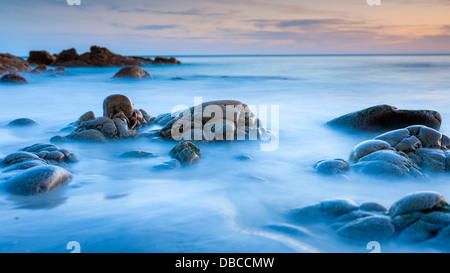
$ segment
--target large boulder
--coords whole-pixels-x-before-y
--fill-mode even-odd
[[[268,134],[262,126],[260,121],[251,110],[249,106],[239,101],[229,100],[221,100],[219,101],[212,101],[200,104],[179,112],[170,114],[170,113],[158,116],[153,122],[164,126],[160,131],[160,136],[164,138],[189,141],[193,140],[200,141],[247,140],[245,139],[255,140],[262,137],[266,138]]]
[[[329,121],[327,124],[334,127],[364,131],[383,131],[403,128],[414,125],[423,125],[438,130],[440,129],[442,118],[438,112],[430,110],[399,110],[393,106],[385,105],[379,105],[348,114]]]

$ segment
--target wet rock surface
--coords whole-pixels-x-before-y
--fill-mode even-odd
[[[446,240],[444,243],[450,243],[450,238],[448,235],[448,231],[450,223],[450,207],[441,194],[434,192],[417,192],[409,195],[394,203],[388,210],[380,204],[369,202],[363,203],[359,206],[353,201],[346,199],[339,199],[324,201],[314,205],[297,209],[291,210],[289,214],[293,221],[297,224],[323,223],[329,226],[337,235],[350,240],[368,242],[373,240],[380,241],[396,240],[405,241],[409,243],[433,242],[437,239]]]
[[[0,75],[9,73],[13,74],[17,73],[30,71],[31,69],[27,61],[19,57],[17,57],[11,54],[5,53],[0,53]]]
[[[383,131],[403,128],[414,125],[423,125],[438,130],[440,129],[442,118],[438,112],[430,110],[401,110],[389,105],[378,105],[339,117],[328,122],[327,124],[333,127],[363,131]]]
[[[14,194],[23,195],[37,195],[45,193],[60,185],[67,183],[72,178],[72,174],[64,168],[68,165],[78,161],[74,154],[68,150],[59,148],[57,145],[39,143],[24,148],[15,153],[10,154],[3,159],[0,164],[0,168],[2,168],[2,175],[8,177],[4,185],[6,190]],[[7,176],[12,173],[12,176]]]
[[[415,125],[404,128],[391,131],[378,136],[371,140],[364,141],[355,146],[349,157],[349,168],[336,168],[337,162],[333,165],[333,161],[320,161],[313,166],[318,172],[331,174],[340,173],[347,170],[351,170],[362,173],[374,175],[385,175],[391,177],[421,177],[428,172],[444,172],[450,170],[449,159],[450,154],[449,149],[450,145],[450,141],[449,137],[429,127],[419,125]],[[320,166],[324,162],[328,164]],[[341,163],[343,167],[346,163]]]

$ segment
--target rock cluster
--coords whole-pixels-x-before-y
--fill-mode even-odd
[[[15,194],[24,195],[36,195],[45,193],[62,184],[66,183],[72,178],[72,174],[68,171],[61,167],[77,161],[77,159],[73,153],[65,149],[62,149],[55,145],[51,144],[35,144],[24,148],[15,153],[8,155],[1,161],[0,166],[3,170],[3,174],[12,174],[6,177],[5,187],[7,191]]]
[[[363,131],[383,131],[403,128],[414,125],[423,125],[438,130],[440,129],[442,118],[438,112],[430,110],[399,110],[393,106],[385,105],[378,105],[339,117],[328,122],[327,124],[333,127]]]
[[[90,51],[79,55],[75,48],[64,50],[58,54],[52,55],[46,51],[30,51],[28,60],[30,64],[37,65],[47,65],[54,66],[75,67],[98,66],[100,67],[115,66],[134,66],[132,65],[142,66],[148,64],[156,63],[179,64],[180,62],[174,58],[162,58],[158,57],[154,60],[150,58],[123,56],[112,52],[107,48],[96,46],[91,46]]]
[[[425,126],[417,125],[401,129],[391,131],[356,145],[351,153],[349,163],[350,168],[346,168],[345,160],[327,160],[318,162],[314,166],[317,172],[325,174],[333,174],[342,173],[350,169],[359,172],[368,174],[393,176],[400,177],[405,177],[409,176],[418,177],[422,176],[425,171],[440,172],[450,171],[450,138],[436,130]]]
[[[22,72],[26,72],[31,70],[29,63],[25,60],[7,53],[0,53],[0,75],[5,74],[16,74]]]
[[[140,110],[134,109],[134,104],[130,99],[122,95],[111,95],[104,100],[103,105],[103,116],[96,118],[93,112],[91,111],[84,114],[75,122],[71,125],[74,130],[68,135],[64,137],[58,136],[51,139],[52,142],[61,142],[67,140],[103,142],[109,139],[122,139],[136,136],[137,133],[135,129],[145,126],[154,119],[145,110],[141,109]]]
[[[304,224],[320,222],[323,222],[330,226],[337,234],[345,238],[358,241],[385,241],[393,239],[414,243],[422,242],[433,239],[445,239],[447,243],[450,243],[449,229],[450,229],[450,207],[441,194],[434,192],[416,192],[405,197],[394,203],[388,211],[384,206],[377,203],[364,203],[359,205],[352,201],[347,199],[337,199],[324,201],[314,205],[298,209],[291,210],[291,215],[295,222]]]

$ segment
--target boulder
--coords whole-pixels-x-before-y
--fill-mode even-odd
[[[52,189],[67,182],[72,178],[72,174],[64,169],[60,167],[48,165],[43,166],[39,166],[31,168],[9,179],[5,182],[5,186],[6,190],[14,194],[23,195],[37,195],[49,192]]]
[[[349,213],[358,209],[358,205],[351,200],[347,199],[334,199],[332,200],[323,201],[317,204],[298,209],[293,210],[292,213],[297,220],[304,222],[314,222],[320,220],[332,220],[338,217]]]
[[[122,68],[121,70],[114,75],[114,78],[122,78],[137,79],[152,78],[152,76],[146,71],[145,71],[138,66],[134,65],[136,66],[130,66]]]
[[[10,73],[13,74],[21,72],[26,72],[31,70],[31,68],[26,60],[22,59],[24,58],[17,57],[11,54],[7,53],[0,53],[0,74],[6,74]]]
[[[438,130],[440,129],[442,118],[438,112],[430,110],[400,110],[392,106],[386,105],[379,105],[348,114],[329,121],[327,124],[333,127],[363,131],[380,131],[393,130],[407,127],[413,125],[423,125]]]
[[[42,51],[31,51],[29,52],[29,56],[27,60],[29,63],[37,65],[49,65],[53,62],[55,61],[55,57],[53,56],[48,52],[44,50],[40,50]]]
[[[158,56],[154,59],[153,63],[156,64],[181,64],[181,62],[175,58],[171,57],[172,58],[167,58]]]
[[[418,192],[409,195],[405,197],[393,204],[389,210],[389,213],[392,217],[418,211],[426,211],[434,209],[438,207],[442,207],[446,204],[444,198],[441,194],[434,192]]]

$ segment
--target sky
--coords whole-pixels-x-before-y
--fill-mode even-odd
[[[379,6],[368,5],[367,0],[164,0],[81,0],[81,5],[68,5],[66,0],[0,0],[0,53],[10,53],[20,56],[28,56],[29,50],[46,50],[52,53],[58,53],[64,49],[76,48],[79,53],[87,52],[91,44],[106,47],[114,52],[125,55],[198,55],[231,54],[349,54],[450,53],[450,0],[382,0]]]

